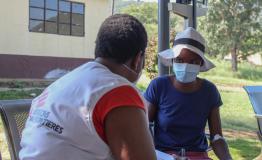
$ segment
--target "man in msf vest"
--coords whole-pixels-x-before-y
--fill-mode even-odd
[[[156,160],[152,139],[148,130],[148,126],[145,105],[138,90],[131,84],[138,80],[144,67],[145,51],[147,44],[147,34],[142,24],[135,18],[129,15],[123,14],[118,14],[109,17],[103,23],[97,36],[95,52],[95,60],[82,65],[56,81],[43,91],[43,93],[33,100],[26,126],[22,134],[21,146],[22,148],[19,154],[21,160],[35,159],[40,160],[108,160],[114,159],[129,160]]]

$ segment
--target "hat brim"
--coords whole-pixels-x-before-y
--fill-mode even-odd
[[[161,52],[158,53],[158,57],[162,63],[163,65],[168,67],[172,66],[172,59],[174,58],[174,54],[173,49],[168,49],[166,50],[165,50]]]
[[[185,44],[180,44],[175,46],[171,49],[168,49],[163,51],[159,53],[158,54],[161,62],[166,66],[172,66],[172,59],[178,57],[182,50],[183,49],[185,48],[190,50],[198,55],[202,58],[204,62],[202,66],[200,67],[200,71],[203,72],[207,71],[215,67],[215,65],[205,57],[203,52],[193,46]]]

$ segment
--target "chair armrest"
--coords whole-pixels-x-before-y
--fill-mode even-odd
[[[260,114],[255,114],[255,117],[259,119],[262,119],[262,115]]]

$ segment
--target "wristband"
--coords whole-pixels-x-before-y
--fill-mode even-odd
[[[214,142],[218,140],[220,140],[220,139],[225,141],[224,137],[220,136],[222,135],[216,134],[212,140],[212,142]]]

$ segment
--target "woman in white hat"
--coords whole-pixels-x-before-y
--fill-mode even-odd
[[[175,39],[173,48],[164,51],[158,54],[164,64],[173,66],[173,71],[176,75],[158,77],[151,82],[144,95],[145,98],[148,102],[149,120],[154,123],[154,140],[156,149],[179,156],[181,150],[185,150],[186,156],[192,159],[209,159],[206,151],[208,147],[208,144],[205,133],[205,128],[207,121],[209,126],[211,145],[215,153],[219,159],[227,160],[231,158],[226,141],[223,137],[222,133],[220,116],[219,112],[219,108],[222,104],[220,95],[215,85],[207,80],[198,78],[197,76],[199,72],[207,71],[215,67],[213,63],[204,57],[205,45],[205,39],[194,29],[190,27],[177,35]]]

